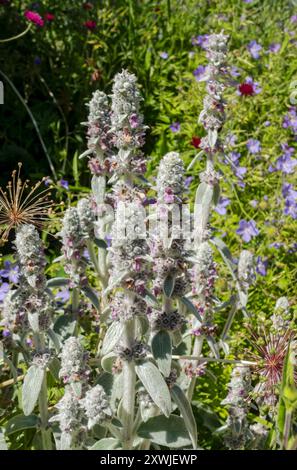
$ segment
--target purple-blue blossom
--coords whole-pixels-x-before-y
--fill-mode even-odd
[[[261,150],[261,145],[260,141],[256,139],[250,138],[249,140],[248,138],[247,145],[246,143],[248,149],[251,154],[256,154],[260,152]]]
[[[260,57],[260,51],[262,50],[262,46],[259,44],[258,44],[256,40],[251,40],[247,47],[252,58],[257,59]]]
[[[255,221],[253,220],[248,221],[244,219],[241,219],[239,223],[239,227],[236,231],[237,234],[240,235],[243,240],[243,241],[248,242],[259,234],[259,230],[257,229]]]
[[[7,260],[5,261],[4,262],[4,269],[1,269],[0,271],[0,275],[1,277],[9,280],[9,282],[16,284],[18,283],[19,277],[19,266],[12,263],[8,260]]]
[[[202,65],[200,65],[193,71],[193,75],[195,76],[196,81],[200,82],[203,78],[205,73],[206,67]]]
[[[57,300],[63,303],[67,303],[70,298],[70,292],[68,288],[64,288],[57,293],[55,297],[56,299]]]
[[[258,256],[256,262],[256,272],[262,276],[266,276],[267,274],[268,261],[260,256]]]
[[[164,52],[160,52],[159,55],[161,58],[165,60],[168,59],[169,56],[168,53],[163,51]]]
[[[296,132],[297,134],[297,116],[296,107],[292,106],[291,108],[290,106],[288,113],[284,116],[282,125],[284,129],[285,128],[291,128],[295,134]]]
[[[285,154],[281,156],[276,160],[275,165],[276,170],[281,171],[286,174],[292,174],[294,171],[294,169],[297,164],[297,160],[294,158],[292,158],[288,155]]]
[[[269,51],[273,53],[278,53],[281,47],[281,44],[279,43],[271,43],[269,46]]]
[[[62,179],[58,181],[58,184],[63,188],[67,190],[69,190],[69,182],[66,180]]]
[[[181,126],[179,122],[173,122],[170,126],[170,130],[174,133],[176,133],[180,131],[180,128]]]
[[[206,34],[204,35],[199,35],[195,37],[192,38],[192,45],[196,46],[200,46],[203,50],[204,49],[207,47],[207,44],[209,36],[210,35]]]
[[[218,214],[222,215],[225,215],[227,212],[227,207],[230,203],[230,199],[223,197],[221,197],[219,201],[219,202],[215,208],[215,210]]]

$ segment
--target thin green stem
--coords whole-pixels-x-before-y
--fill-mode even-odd
[[[20,38],[26,34],[31,29],[32,25],[32,23],[30,23],[24,31],[15,36],[5,39],[0,39],[0,43],[4,43],[12,41]]]

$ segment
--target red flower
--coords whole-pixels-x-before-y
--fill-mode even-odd
[[[55,19],[55,15],[51,13],[45,13],[44,17],[45,19],[45,20],[49,21],[53,21]]]
[[[247,83],[243,83],[239,85],[239,90],[241,94],[242,95],[246,96],[250,96],[254,95],[254,88],[251,84]]]
[[[29,21],[34,23],[36,25],[41,27],[44,26],[44,21],[41,16],[37,13],[29,10],[24,13],[25,18]]]
[[[193,136],[191,140],[191,145],[195,147],[195,148],[199,148],[201,142],[201,138],[197,136]]]
[[[92,20],[89,20],[85,22],[84,25],[87,29],[92,30],[94,30],[97,26],[97,25],[96,21]]]

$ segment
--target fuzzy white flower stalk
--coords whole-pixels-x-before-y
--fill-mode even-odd
[[[153,286],[153,294],[160,300],[161,310],[153,309],[150,319],[153,334],[165,331],[172,341],[174,332],[179,332],[186,323],[183,309],[180,304],[180,299],[184,297],[190,289],[188,273],[189,264],[186,260],[188,255],[183,231],[184,225],[181,225],[181,215],[183,216],[182,208],[184,200],[184,165],[178,153],[170,152],[164,156],[160,163],[156,182],[157,196],[157,202],[155,212],[156,223],[155,230],[150,241],[153,271],[155,275]],[[167,376],[170,372],[170,367],[167,367]],[[187,220],[182,220],[186,224]]]
[[[135,372],[135,359],[144,356],[146,352],[145,347],[136,339],[136,325],[135,321],[136,315],[144,315],[146,310],[137,310],[143,303],[138,297],[143,295],[147,278],[146,257],[148,252],[148,248],[143,229],[143,207],[138,203],[132,203],[123,205],[118,203],[116,214],[116,219],[112,229],[112,244],[109,250],[110,254],[110,285],[120,287],[124,290],[117,292],[112,303],[112,313],[117,312],[118,321],[124,325],[121,341],[116,350],[117,354],[121,358],[123,366],[123,387],[124,393],[122,398],[121,415],[123,427],[123,448],[130,449],[133,443],[132,435],[134,418],[136,377]],[[116,307],[120,297],[122,297],[120,309]]]
[[[62,251],[65,271],[69,276],[69,284],[72,289],[72,303],[71,301],[73,315],[76,317],[79,305],[79,295],[81,288],[87,284],[86,272],[86,262],[84,258],[85,243],[84,234],[81,225],[78,209],[75,207],[70,207],[65,212],[62,222],[62,228],[58,235],[60,236],[62,243]]]
[[[46,344],[45,332],[49,329],[53,309],[52,302],[46,291],[46,280],[44,272],[44,268],[46,264],[46,260],[44,252],[44,247],[37,230],[33,225],[23,225],[17,230],[16,235],[15,244],[23,278],[27,284],[28,294],[29,294],[24,303],[25,308],[27,311],[29,324],[34,333],[36,351],[38,356],[44,357]],[[41,373],[43,378],[38,396],[41,425],[41,432],[43,449],[48,450],[52,449],[51,432],[48,428],[48,413],[47,390],[46,363],[38,364],[33,363],[27,373],[34,367]],[[25,378],[23,390],[23,400],[28,399],[27,394],[31,392],[25,389],[26,382]]]
[[[103,424],[111,419],[112,415],[112,411],[109,404],[107,397],[103,388],[101,385],[97,385],[87,391],[84,398],[80,400],[80,407],[84,410],[87,420],[87,427],[90,431],[96,424]]]
[[[212,296],[213,283],[215,276],[215,266],[212,259],[211,249],[208,243],[210,236],[210,232],[208,227],[210,215],[213,204],[216,204],[219,193],[219,182],[220,176],[215,170],[215,158],[217,153],[221,151],[221,144],[218,138],[218,133],[221,129],[225,120],[225,104],[223,96],[227,81],[227,43],[228,37],[222,33],[218,34],[213,34],[208,37],[206,48],[206,54],[209,62],[203,79],[207,82],[206,87],[207,94],[204,100],[204,107],[199,117],[199,121],[203,126],[208,134],[200,142],[201,153],[205,153],[206,157],[206,170],[200,174],[200,184],[196,193],[194,219],[194,248],[197,258],[196,281],[195,278],[195,268],[193,285],[194,291],[197,287],[194,285],[200,283],[208,270],[210,274],[209,281],[209,285],[206,291],[208,300],[203,300],[203,290],[199,295],[199,305],[208,304]],[[201,353],[204,336],[198,337],[194,341],[193,355],[198,357]],[[192,378],[188,391],[188,398],[191,400],[195,385],[195,378]],[[207,305],[208,317],[212,318],[211,309],[211,305]],[[195,326],[200,327],[200,323],[198,319]],[[215,343],[210,339],[212,345]],[[206,278],[203,282],[207,282]]]
[[[232,450],[237,450],[244,449],[245,445],[252,437],[247,420],[247,414],[249,407],[249,394],[251,390],[251,378],[250,369],[246,366],[236,366],[232,372],[230,382],[228,386],[229,390],[227,397],[222,402],[222,404],[227,406],[229,415],[226,425],[226,431],[224,437],[225,443],[228,448]]]
[[[60,354],[61,363],[61,367],[59,373],[59,377],[62,378],[65,384],[70,384],[78,382],[84,383],[88,377],[88,371],[87,364],[88,354],[84,350],[79,339],[75,337],[71,336],[64,342],[62,350]]]

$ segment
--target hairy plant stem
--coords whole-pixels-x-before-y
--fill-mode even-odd
[[[128,450],[133,448],[133,435],[134,417],[135,395],[136,376],[134,358],[130,361],[125,360],[123,363],[123,386],[122,409],[121,413],[123,428],[123,449]],[[126,321],[123,338],[125,347],[131,348],[132,345],[135,338],[135,319]]]
[[[51,431],[48,427],[48,409],[47,386],[47,373],[45,368],[44,376],[40,393],[38,401],[39,405],[40,421],[41,434],[42,446],[43,450],[52,450],[52,446]],[[45,348],[45,340],[44,333],[40,332],[36,334],[36,348],[38,353],[42,353]]]
[[[198,359],[201,354],[203,343],[204,338],[202,337],[196,337],[194,343],[193,351],[192,355],[198,357]],[[196,378],[198,377],[193,377],[190,381],[190,382],[187,393],[188,400],[191,402],[195,388],[196,382]],[[193,365],[195,366],[193,367],[197,367],[199,362],[195,361]]]

